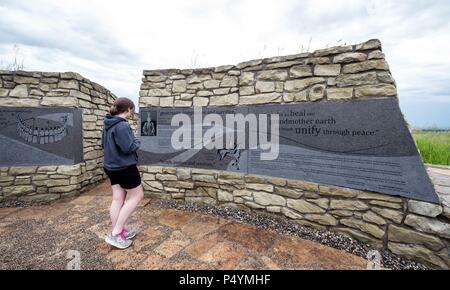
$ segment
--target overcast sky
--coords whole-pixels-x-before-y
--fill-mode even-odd
[[[256,58],[298,53],[309,47],[309,51],[335,45],[360,43],[372,38],[379,38],[397,84],[402,109],[410,125],[423,127],[430,126],[450,127],[450,6],[447,0],[437,1],[401,0],[385,1],[371,0],[308,1],[278,0],[269,1],[259,0],[161,1],[63,0],[0,0],[0,63],[4,66],[12,62],[15,54],[24,62],[25,70],[56,71],[75,71],[109,89],[117,95],[132,98],[137,105],[139,88],[143,69],[180,68],[206,67],[237,63]],[[19,46],[19,52],[14,54],[14,45]]]

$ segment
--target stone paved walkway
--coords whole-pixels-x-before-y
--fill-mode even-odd
[[[450,206],[450,166],[427,166],[427,170],[432,181],[435,187],[435,189],[442,201],[446,206]]]
[[[108,209],[111,199],[109,183],[105,182],[82,196],[68,200],[61,200],[48,205],[23,208],[0,208],[0,269],[65,269],[69,260],[66,256],[69,250],[80,251],[82,269],[267,269],[365,269],[367,261],[349,253],[296,237],[279,234],[269,230],[262,230],[255,227],[226,220],[221,218],[180,210],[152,207],[152,200],[147,198],[134,214],[132,224],[139,228],[140,232],[131,248],[124,250],[111,249],[103,240],[109,228],[109,216]]]
[[[105,182],[79,197],[57,201],[49,205],[20,208],[0,208],[0,269],[65,269],[69,260],[67,254],[70,249],[80,252],[82,269],[318,269],[365,269],[368,261],[348,253],[297,237],[284,235],[252,226],[198,213],[152,206],[154,201],[147,197],[135,213],[131,224],[140,231],[132,247],[125,250],[112,249],[103,240],[109,228],[109,215],[108,210],[111,199],[109,182]],[[427,169],[444,203],[450,203],[450,168],[428,167]]]

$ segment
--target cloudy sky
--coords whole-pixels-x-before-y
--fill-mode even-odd
[[[75,71],[106,87],[119,96],[127,96],[137,103],[139,87],[143,69],[208,67],[229,64],[262,57],[291,54],[342,44],[355,44],[374,38],[379,38],[398,86],[401,107],[409,123],[417,127],[450,127],[450,6],[447,0],[385,0],[342,0],[336,1],[304,0],[259,0],[161,1],[63,0],[0,0],[0,66],[4,67],[13,62],[15,54],[23,62],[26,70],[59,71]]]

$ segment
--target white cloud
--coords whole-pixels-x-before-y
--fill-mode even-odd
[[[449,22],[450,8],[446,1],[405,0],[371,1],[354,0],[328,1],[263,0],[169,1],[141,1],[135,0],[121,1],[91,0],[87,1],[71,0],[61,1],[51,0],[19,1],[0,0],[0,59],[11,61],[13,44],[19,44],[24,55],[26,69],[50,71],[76,71],[110,89],[118,95],[130,97],[137,102],[142,69],[204,67],[232,64],[256,58],[297,53],[309,46],[311,50],[333,45],[358,43],[373,38],[381,39],[386,56],[399,89],[401,103],[410,105],[424,103],[447,104],[450,110],[448,79],[450,75],[450,26]],[[450,127],[450,117],[443,117],[443,122]]]

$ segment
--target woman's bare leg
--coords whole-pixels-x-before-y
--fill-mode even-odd
[[[133,189],[127,190],[127,197],[128,197],[121,209],[112,233],[114,235],[118,235],[122,230],[128,219],[134,211],[139,203],[143,198],[144,195],[143,190],[142,184],[137,187]]]
[[[126,190],[122,188],[119,184],[114,184],[116,185],[112,185],[113,197],[110,210],[110,216],[112,225],[112,229],[114,230],[120,211],[124,204],[126,196]]]

